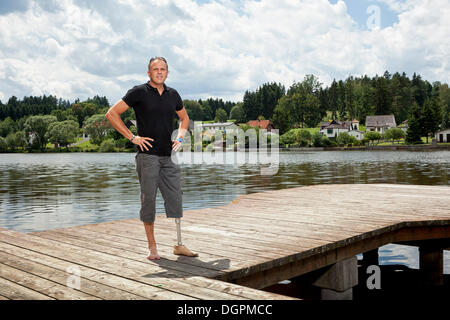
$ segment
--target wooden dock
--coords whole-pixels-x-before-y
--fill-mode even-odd
[[[389,243],[435,239],[450,240],[450,186],[395,185],[389,184],[352,184],[348,185],[318,185],[258,193],[241,196],[228,205],[213,208],[186,211],[182,220],[182,242],[200,255],[197,259],[172,255],[173,246],[176,242],[176,231],[173,219],[166,219],[164,215],[157,215],[155,233],[161,260],[147,261],[146,238],[142,224],[137,218],[25,234],[0,228],[0,299],[204,299],[211,300],[292,299],[288,297],[259,290],[281,281],[345,261],[360,253],[368,252]]]

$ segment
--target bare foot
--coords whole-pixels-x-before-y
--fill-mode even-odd
[[[191,251],[186,247],[183,245],[175,245],[174,248],[174,252],[172,252],[176,255],[182,255],[192,257],[198,257],[198,254]]]
[[[156,246],[154,247],[149,248],[149,253],[147,257],[148,260],[160,260],[160,257],[157,252]]]

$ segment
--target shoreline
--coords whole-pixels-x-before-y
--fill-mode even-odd
[[[392,146],[369,146],[347,147],[319,147],[285,148],[280,148],[280,151],[423,151],[446,150],[450,150],[450,145],[394,145]]]
[[[288,147],[290,148],[280,147],[279,151],[293,152],[300,151],[425,151],[446,150],[450,150],[450,144],[446,144],[444,145],[401,145],[379,146],[366,146],[344,147]],[[100,152],[96,150],[89,150],[85,151],[81,150],[53,149],[47,149],[43,151],[39,150],[29,151],[25,152],[21,151],[14,151],[0,152],[0,154],[15,154],[19,153],[23,154],[44,153],[136,153],[136,150],[126,150],[106,152]],[[260,150],[258,149],[250,149],[246,148],[245,151]],[[223,152],[230,151],[232,150],[223,150]]]

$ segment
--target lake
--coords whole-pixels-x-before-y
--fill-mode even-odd
[[[137,218],[139,210],[139,185],[135,169],[135,155],[131,153],[47,153],[43,154],[0,154],[0,227],[23,232],[37,231],[130,218]],[[243,194],[317,184],[380,183],[450,185],[450,151],[413,152],[409,151],[331,151],[297,152],[288,151],[279,153],[279,168],[275,175],[261,175],[259,166],[254,164],[230,165],[182,164],[183,205],[185,210],[219,206],[230,202],[238,196]],[[380,264],[403,264],[411,268],[418,268],[418,248],[391,244],[380,248]],[[444,272],[450,275],[450,254],[445,250]],[[158,191],[157,212],[164,213],[163,200]]]

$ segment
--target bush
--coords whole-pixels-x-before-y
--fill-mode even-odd
[[[17,148],[24,148],[26,144],[26,139],[25,132],[21,131],[18,131],[14,133],[11,133],[7,136],[5,140],[8,145],[9,148],[14,151]]]
[[[323,138],[322,136],[322,146],[327,147],[337,146],[337,144],[334,140],[330,140],[328,137],[324,136]]]
[[[102,142],[99,149],[100,152],[114,152],[115,150],[115,145],[114,140],[110,139],[107,139]]]
[[[6,152],[8,150],[8,146],[5,138],[1,137],[0,138],[0,152]]]
[[[386,130],[382,137],[386,140],[392,140],[393,143],[395,141],[393,140],[401,141],[399,140],[406,137],[405,132],[399,128],[393,128]]]
[[[370,132],[366,132],[364,138],[365,141],[369,141],[374,142],[372,141],[378,140],[378,142],[381,138],[381,134],[379,132],[373,131],[368,131]]]
[[[358,143],[357,139],[353,136],[349,135],[347,132],[343,132],[339,134],[336,140],[336,141],[339,145],[343,146],[351,144],[356,144]]]
[[[323,145],[323,137],[321,133],[319,132],[317,132],[313,134],[312,139],[312,143],[314,147],[322,147]]]
[[[297,142],[295,130],[293,129],[292,129],[280,136],[280,144],[287,145],[291,144],[295,144]]]
[[[312,137],[310,132],[308,130],[302,129],[296,131],[296,137],[298,142],[302,143],[304,143],[300,141],[304,140],[307,141],[309,145],[309,141],[311,141]]]

